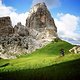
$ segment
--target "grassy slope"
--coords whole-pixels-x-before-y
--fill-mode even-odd
[[[37,50],[31,54],[19,57],[18,59],[10,60],[0,60],[0,67],[1,65],[0,70],[0,80],[2,79],[3,80],[3,79],[6,80],[17,80],[15,79],[20,80],[54,80],[52,79],[57,80],[75,80],[79,77],[80,73],[80,68],[79,70],[80,62],[80,54],[69,54],[68,50],[73,47],[72,45],[68,43],[63,41],[58,41],[60,42],[51,43],[41,49]],[[65,56],[63,57],[61,57],[59,52],[60,48],[64,48],[65,50]],[[10,63],[9,64],[5,66],[6,63]],[[2,67],[3,66],[5,67]]]

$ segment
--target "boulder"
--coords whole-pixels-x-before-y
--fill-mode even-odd
[[[80,46],[74,46],[73,48],[69,50],[69,52],[77,54],[78,53],[80,53]]]

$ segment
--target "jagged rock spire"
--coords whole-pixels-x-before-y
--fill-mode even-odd
[[[34,29],[40,32],[45,31],[43,30],[47,30],[49,33],[50,34],[56,37],[57,36],[56,32],[57,34],[57,29],[55,25],[54,20],[51,15],[48,9],[47,10],[47,5],[46,7],[45,3],[39,3],[35,5],[34,5],[32,9],[30,11],[27,19],[26,20],[26,26],[30,29]]]

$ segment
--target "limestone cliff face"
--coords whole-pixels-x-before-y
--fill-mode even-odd
[[[16,26],[15,24],[14,30],[14,34],[21,36],[29,36],[29,32],[27,28],[25,27],[27,26],[22,25],[20,21],[19,24],[18,22]]]
[[[13,34],[13,29],[12,24],[10,18],[11,17],[3,17],[1,18],[0,19],[0,36],[8,35]]]
[[[50,13],[47,8],[47,6],[43,3],[39,3],[35,5],[30,11],[28,16],[26,20],[26,24],[25,26],[20,23],[20,22],[16,25],[15,25],[13,29],[11,22],[10,17],[4,17],[0,18],[0,57],[5,59],[16,58],[16,56],[18,56],[24,53],[30,53],[42,47],[52,41],[56,38],[58,37],[57,34],[57,29],[54,22],[53,18],[52,18]]]
[[[37,4],[30,10],[28,18],[26,20],[26,26],[27,26],[29,30],[31,35],[34,36],[34,34],[37,38],[38,36],[40,40],[40,37],[43,38],[48,38],[46,39],[51,38],[57,37],[57,29],[54,22],[53,18],[51,16],[50,12],[48,10],[46,5],[44,4],[46,3],[39,3]],[[42,35],[43,35],[45,36],[40,36]]]
[[[25,26],[24,26],[20,23],[19,23],[16,25],[15,25],[14,29],[12,26],[10,17],[2,17],[1,19],[0,17],[1,22],[0,23],[0,57],[6,59],[16,58],[16,56],[18,56],[22,54],[27,53],[28,47],[28,39],[29,33]]]
[[[29,32],[29,34],[31,37],[29,39],[29,52],[34,51],[37,49],[42,47],[47,44],[53,40],[58,37],[57,34],[57,28],[56,28],[54,20],[51,16],[50,12],[48,10],[46,5],[44,4],[46,3],[39,3],[37,4],[33,7],[32,8],[30,11],[28,16],[26,20],[26,25]]]

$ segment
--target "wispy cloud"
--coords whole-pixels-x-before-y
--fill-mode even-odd
[[[36,5],[34,4],[45,2],[45,4],[49,7],[47,8],[52,8],[56,7],[60,5],[60,0],[33,0],[32,5]]]
[[[5,4],[2,4],[2,0],[0,0],[0,17],[6,16],[10,16],[12,21],[13,26],[17,24],[18,22],[22,22],[23,25],[25,25],[26,17],[27,19],[28,12],[22,13],[20,14],[16,12],[16,8],[15,10],[14,8],[10,6],[6,6]]]

